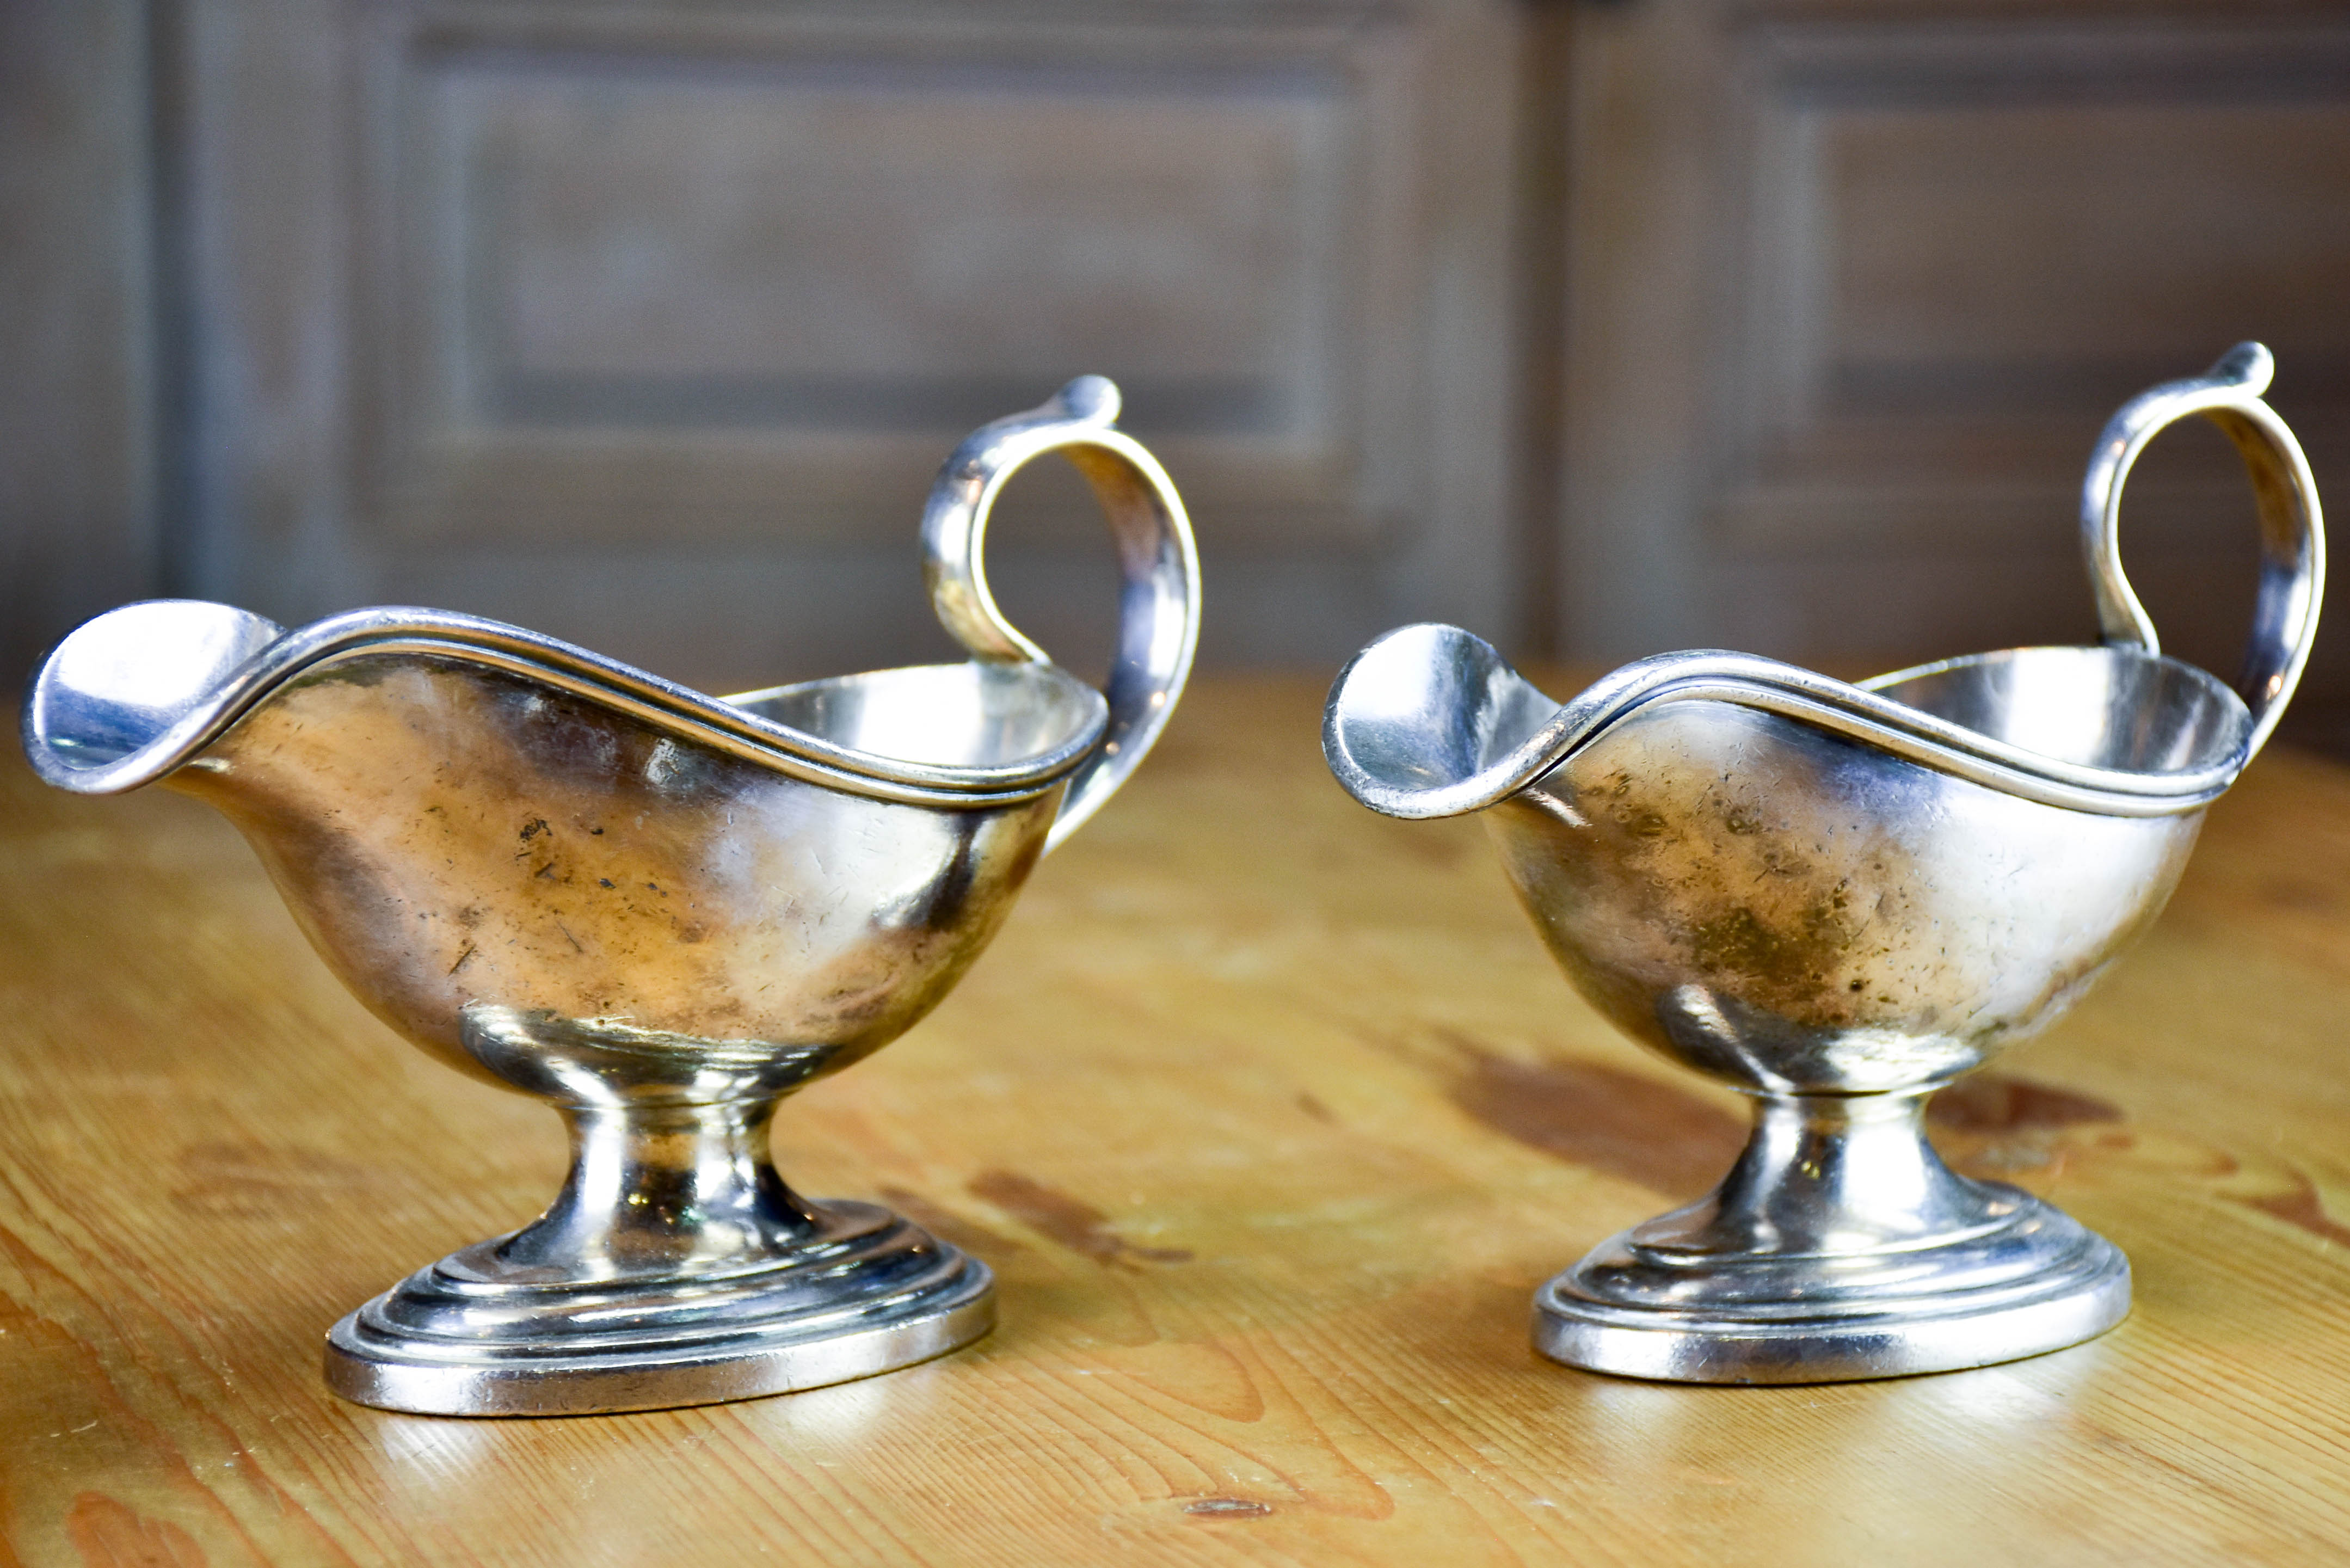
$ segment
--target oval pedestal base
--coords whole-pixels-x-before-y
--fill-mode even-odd
[[[868,1376],[934,1357],[983,1336],[994,1324],[993,1277],[985,1265],[872,1204],[837,1203],[814,1207],[821,1231],[786,1257],[738,1272],[596,1281],[488,1282],[469,1262],[470,1249],[420,1272],[338,1322],[328,1335],[325,1375],[334,1392],[360,1404],[411,1413],[473,1417],[572,1415],[673,1407],[780,1394]]]
[[[1535,1293],[1534,1347],[1550,1358],[1589,1370],[1647,1379],[1710,1384],[1797,1384],[1898,1376],[1985,1366],[2054,1351],[2095,1336],[2126,1317],[2130,1306],[2130,1267],[2120,1251],[2054,1208],[2010,1188],[1998,1189],[2015,1208],[2009,1223],[1921,1246],[1850,1254],[1677,1254],[1643,1245],[1634,1231],[1615,1238]]]

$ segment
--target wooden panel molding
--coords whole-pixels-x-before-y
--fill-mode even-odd
[[[1747,292],[1721,417],[1727,466],[1713,520],[1732,538],[1763,546],[1900,550],[1955,531],[2005,548],[2067,514],[2089,435],[2117,402],[2146,385],[2195,370],[2238,337],[2259,335],[2278,349],[2306,438],[2350,455],[2350,322],[2332,302],[2327,280],[2350,277],[2350,206],[2340,199],[2350,156],[2350,27],[2253,32],[2042,24],[2008,26],[1761,25],[1739,36],[1737,65],[1748,128],[1742,265]],[[2210,511],[2242,487],[2226,465],[2172,465],[2134,488],[2134,522],[2161,545],[2202,545]]]
[[[2307,442],[2323,486],[2350,484],[2350,327],[2337,303],[2350,269],[2350,25],[2337,7],[2117,5],[1659,0],[1577,12],[1570,73],[1566,364],[1558,636],[1564,649],[1594,657],[1716,642],[1807,659],[1878,663],[2095,635],[2076,557],[2077,485],[2096,430],[2119,401],[2154,381],[2197,371],[2237,339],[2269,341],[2282,367],[2272,399]],[[2228,669],[2249,597],[2250,501],[2232,456],[2198,431],[2159,444],[2131,484],[2130,555],[2158,609],[2198,655]]]
[[[411,536],[631,537],[659,508],[674,536],[858,535],[902,525],[916,476],[964,429],[1034,401],[1079,368],[1111,373],[1128,391],[1130,422],[1161,445],[1227,529],[1358,538],[1377,531],[1383,507],[1355,454],[1369,448],[1357,394],[1382,347],[1359,330],[1367,295],[1409,258],[1366,233],[1365,199],[1381,178],[1348,122],[1392,108],[1357,100],[1393,91],[1376,33],[1276,36],[1238,59],[1177,35],[1123,65],[1048,48],[1016,62],[950,58],[931,41],[756,33],[723,53],[658,26],[623,41],[522,44],[498,28],[440,26],[384,39],[396,118],[385,130],[383,186],[401,204],[373,350],[386,357],[388,433],[377,498],[387,525]]]
[[[965,430],[1036,402],[1074,373],[1107,372],[1128,391],[1128,421],[1182,484],[1210,554],[1255,564],[1207,632],[1211,657],[1331,659],[1399,615],[1506,616],[1512,98],[1472,86],[1514,47],[1507,0],[1277,0],[1272,4],[716,4],[657,0],[595,5],[188,0],[198,314],[213,343],[194,444],[209,483],[194,521],[213,587],[290,613],[385,595],[454,602],[546,626],[682,648],[765,586],[793,664],[920,654],[919,594],[855,615],[891,562],[910,578],[910,535],[935,465]],[[1094,545],[1100,526],[1075,486],[1037,486],[1023,536],[1046,558]],[[625,596],[589,581],[613,569],[630,575]]]

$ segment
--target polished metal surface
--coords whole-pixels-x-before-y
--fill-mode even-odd
[[[1923,1139],[1925,1097],[2060,1017],[2158,914],[2184,867],[2207,807],[2260,749],[2293,690],[2315,628],[2324,569],[2319,503],[2297,443],[2263,402],[2269,355],[2245,344],[2202,378],[2160,387],[2126,405],[2101,437],[2083,495],[2085,539],[2108,643],[1987,653],[1846,685],[1768,660],[1712,651],[1669,655],[1626,666],[1563,706],[1541,695],[1479,639],[1452,627],[1406,627],[1367,647],[1337,679],[1325,717],[1325,752],[1339,781],[1372,809],[1415,819],[1482,810],[1519,896],[1572,982],[1622,1029],[1661,1054],[1754,1096],[1756,1131],[1726,1181],[1704,1200],[1616,1237],[1537,1293],[1534,1339],[1546,1355],[1604,1372],[1692,1382],[1806,1382],[1947,1370],[2049,1351],[2099,1333],[2127,1313],[2128,1266],[2116,1249],[2029,1194],[1951,1173]],[[2213,417],[2244,453],[2262,511],[2265,564],[2251,642],[2238,689],[2162,655],[2121,569],[2116,533],[2121,489],[2138,452],[2159,430],[2191,412]]]
[[[1187,679],[1198,628],[1197,559],[1180,499],[1149,454],[1115,430],[1116,389],[1085,377],[1040,410],[986,427],[955,452],[933,493],[922,530],[935,602],[972,662],[868,673],[713,700],[551,639],[470,617],[402,608],[361,610],[291,631],[230,607],[178,600],[124,607],[80,628],[44,663],[25,701],[26,750],[48,783],[95,794],[160,782],[213,803],[247,836],[320,955],[380,1019],[443,1062],[553,1103],[570,1125],[574,1164],[555,1205],[523,1231],[460,1251],[346,1317],[329,1334],[327,1374],[338,1393],[385,1407],[451,1415],[552,1414],[655,1407],[771,1393],[866,1376],[940,1354],[986,1332],[994,1313],[987,1269],[879,1208],[801,1199],[772,1167],[767,1131],[780,1097],[881,1047],[933,1008],[993,937],[1035,861],[1124,781],[1162,727]],[[981,554],[989,507],[1013,472],[1045,452],[1069,456],[1089,478],[1117,532],[1125,575],[1121,641],[1107,701],[1004,624],[987,591]]]

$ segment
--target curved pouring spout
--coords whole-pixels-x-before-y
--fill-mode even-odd
[[[876,1207],[803,1201],[775,1174],[765,1135],[778,1098],[893,1040],[938,1003],[993,937],[1037,858],[1122,782],[1163,727],[1187,676],[1197,629],[1196,558],[1179,499],[1149,455],[1114,428],[1116,389],[1087,377],[1040,410],[983,429],[950,460],[924,524],[936,601],[951,630],[969,630],[958,589],[977,584],[987,510],[1014,470],[1049,451],[1089,467],[1123,546],[1128,619],[1107,701],[1022,639],[1017,654],[975,640],[970,663],[879,671],[715,700],[553,639],[467,616],[402,607],[356,611],[291,631],[228,606],[173,601],[125,607],[78,629],[42,666],[25,703],[26,749],[48,783],[97,794],[158,781],[213,803],[247,836],[320,956],[385,1023],[449,1064],[551,1101],[570,1124],[574,1167],[555,1206],[522,1231],[463,1250],[343,1321],[329,1338],[329,1381],[362,1402],[448,1414],[554,1413],[698,1403],[859,1376],[953,1348],[993,1323],[986,1268]]]
[[[1367,647],[1337,679],[1325,714],[1325,752],[1339,782],[1373,810],[1413,819],[1482,811],[1522,901],[1570,980],[1616,1024],[1659,1053],[1756,1097],[1757,1131],[1714,1195],[1617,1237],[1546,1287],[1536,1302],[1536,1345],[1557,1358],[1601,1370],[1694,1381],[1808,1381],[1974,1366],[2074,1343],[2117,1321],[2128,1305],[2127,1265],[2110,1245],[2015,1189],[1956,1177],[1923,1141],[1926,1096],[2058,1018],[2158,915],[2185,866],[2207,805],[2227,789],[2272,730],[2307,657],[2323,584],[2323,524],[2300,449],[2265,405],[2266,351],[2247,345],[2199,379],[2158,388],[2122,410],[2101,441],[2084,496],[2085,539],[2111,641],[2103,648],[2028,648],[1961,659],[1850,685],[1763,659],[1708,650],[1627,664],[1563,705],[1542,696],[1482,641],[1452,627],[1405,627]],[[2121,483],[2151,434],[2187,412],[2207,413],[2235,437],[2253,473],[2265,535],[2261,606],[2240,689],[2158,653],[2113,545]]]

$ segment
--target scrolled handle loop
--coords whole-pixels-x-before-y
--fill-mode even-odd
[[[2237,448],[2254,487],[2262,533],[2262,564],[2252,628],[2236,686],[2254,719],[2245,760],[2259,752],[2281,717],[2305,666],[2316,628],[2324,588],[2324,550],[2321,506],[2307,459],[2291,430],[2262,399],[2273,376],[2273,356],[2259,342],[2237,345],[2201,377],[2163,384],[2136,397],[2113,417],[2099,438],[2084,485],[2081,517],[2087,564],[2106,643],[2160,653],[2158,633],[2121,567],[2118,536],[2120,502],[2126,478],[2142,451],[2158,432],[2188,415],[2201,414],[2219,426]]]
[[[1035,457],[1055,452],[1078,469],[1107,515],[1118,547],[1122,579],[1118,648],[1107,684],[1108,724],[1101,745],[1076,771],[1045,843],[1048,853],[1107,801],[1152,746],[1175,707],[1193,661],[1199,629],[1199,564],[1188,517],[1171,481],[1148,450],[1114,427],[1122,402],[1116,385],[1100,376],[1083,376],[1034,410],[993,422],[967,438],[945,462],[931,493],[922,525],[926,580],[941,623],[977,659],[993,661],[1050,661],[1047,653],[1006,620],[989,588],[983,560],[986,525],[996,497],[1011,476]]]

